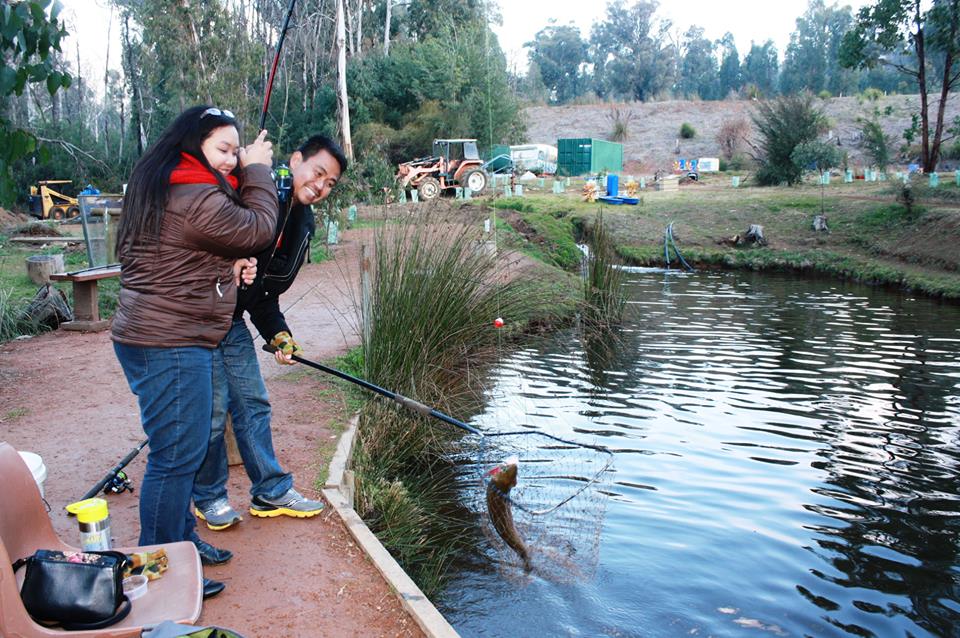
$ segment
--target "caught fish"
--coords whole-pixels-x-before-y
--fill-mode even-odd
[[[489,478],[486,493],[486,500],[490,519],[495,529],[504,542],[518,554],[523,561],[526,570],[530,571],[532,567],[530,560],[530,552],[515,526],[509,498],[510,491],[517,484],[518,462],[517,457],[511,457],[486,473]]]

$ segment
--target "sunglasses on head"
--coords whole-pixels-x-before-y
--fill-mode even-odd
[[[201,115],[200,119],[209,115],[210,115],[232,119],[236,119],[234,115],[231,111],[224,109],[222,110],[216,107],[212,107],[205,110]]]

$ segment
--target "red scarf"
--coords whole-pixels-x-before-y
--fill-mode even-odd
[[[210,169],[205,166],[197,159],[192,155],[181,152],[181,162],[173,170],[170,177],[170,184],[206,184],[219,185],[220,183]],[[226,180],[232,188],[237,189],[239,182],[238,178],[234,174],[225,176]]]

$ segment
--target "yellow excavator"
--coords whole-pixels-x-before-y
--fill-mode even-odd
[[[41,219],[54,219],[58,220],[75,217],[80,214],[80,210],[77,199],[66,195],[50,188],[50,184],[69,184],[72,180],[43,180],[38,182],[38,187],[30,186],[30,192],[29,205],[31,214]]]

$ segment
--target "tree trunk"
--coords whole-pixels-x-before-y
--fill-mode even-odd
[[[337,73],[338,95],[341,134],[344,152],[348,160],[353,161],[353,153],[350,126],[348,96],[346,80],[346,45],[343,0],[337,0],[337,14],[336,41],[338,53]]]
[[[130,39],[129,28],[129,12],[125,12],[123,34],[125,66],[124,73],[131,89],[131,124],[137,138],[137,157],[142,156],[144,148],[143,138],[142,109],[142,101],[138,79],[139,75],[134,68],[133,51],[133,46]]]
[[[914,35],[914,45],[918,63],[918,86],[921,103],[921,162],[924,172],[932,172],[934,167],[930,164],[929,130],[929,111],[926,78],[926,69],[924,32],[922,24],[922,16],[920,10],[920,1],[916,0],[914,4],[915,13],[914,18],[917,31]]]
[[[941,142],[944,130],[944,117],[949,95],[955,80],[952,68],[955,60],[953,48],[946,52],[944,66],[933,141],[931,150],[932,164],[935,168],[940,156]],[[960,24],[960,0],[953,0],[950,4],[950,25],[948,42],[955,42]]]
[[[385,16],[384,37],[383,43],[384,55],[385,57],[389,56],[390,35],[391,25],[391,14],[392,0],[386,0]]]
[[[26,268],[28,276],[33,283],[38,285],[42,285],[50,283],[50,274],[64,272],[64,263],[63,254],[53,254],[51,255],[33,255],[26,258]]]

